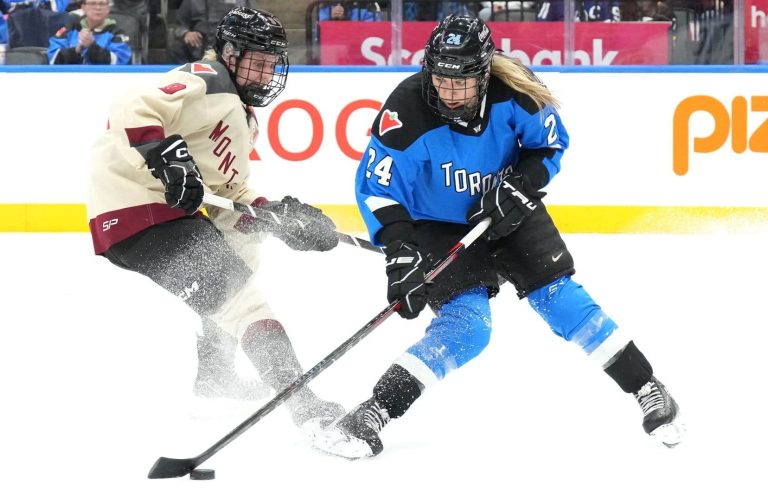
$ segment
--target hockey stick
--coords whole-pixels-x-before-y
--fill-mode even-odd
[[[286,400],[297,391],[305,386],[313,379],[358,343],[396,311],[400,308],[401,300],[395,300],[358,331],[308,371],[275,396],[274,398],[209,448],[196,457],[184,459],[161,457],[155,462],[148,475],[149,479],[182,477],[188,474],[231,442]],[[471,230],[426,274],[424,283],[430,283],[470,245],[485,232],[490,223],[490,218],[486,218]]]
[[[204,194],[203,200],[206,204],[234,211],[263,219],[276,221],[279,225],[280,221],[273,213],[260,210],[251,206],[235,202],[229,199],[212,194]],[[374,246],[370,241],[340,232],[336,231],[337,236],[340,242],[358,247],[366,250],[383,253],[385,248]],[[500,286],[508,280],[500,275],[498,279]]]
[[[202,201],[206,204],[252,216],[253,217],[264,220],[270,220],[278,224],[281,224],[281,218],[274,213],[262,210],[256,207],[235,202],[227,198],[212,194],[205,193]],[[362,248],[370,251],[383,252],[382,248],[375,246],[367,240],[336,231],[336,234],[340,242]],[[298,219],[289,219],[295,220],[301,223]]]

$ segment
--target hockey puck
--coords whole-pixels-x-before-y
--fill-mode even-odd
[[[215,470],[211,469],[195,469],[190,472],[190,480],[210,480],[215,479]]]

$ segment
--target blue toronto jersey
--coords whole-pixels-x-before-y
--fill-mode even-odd
[[[560,170],[560,158],[568,143],[568,135],[555,108],[547,107],[540,111],[529,97],[515,91],[493,76],[479,117],[465,126],[445,123],[432,113],[421,97],[421,73],[408,78],[394,90],[374,122],[371,141],[364,154],[356,174],[356,199],[372,241],[380,246],[376,236],[381,227],[400,219],[388,219],[386,210],[399,206],[404,208],[410,219],[465,223],[467,210],[486,192],[498,185],[501,178],[514,170],[519,172],[540,167],[545,178],[537,187],[543,186]]]

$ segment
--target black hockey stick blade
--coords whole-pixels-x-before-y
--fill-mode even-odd
[[[189,474],[193,470],[202,462],[199,457],[186,459],[180,459],[160,457],[155,463],[149,472],[148,478],[153,479],[182,477]]]

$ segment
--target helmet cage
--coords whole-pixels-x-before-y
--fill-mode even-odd
[[[287,48],[288,44],[284,28],[274,16],[266,11],[237,7],[224,16],[217,29],[214,48],[219,58],[222,59],[225,52],[236,58],[235,68],[229,72],[243,102],[248,105],[261,107],[269,104],[284,90],[289,69]],[[248,51],[252,51],[274,56],[274,69],[270,64],[264,63],[259,70],[250,68],[246,77],[242,77],[240,68]],[[260,82],[269,78],[268,84]],[[265,77],[266,72],[272,77]]]

